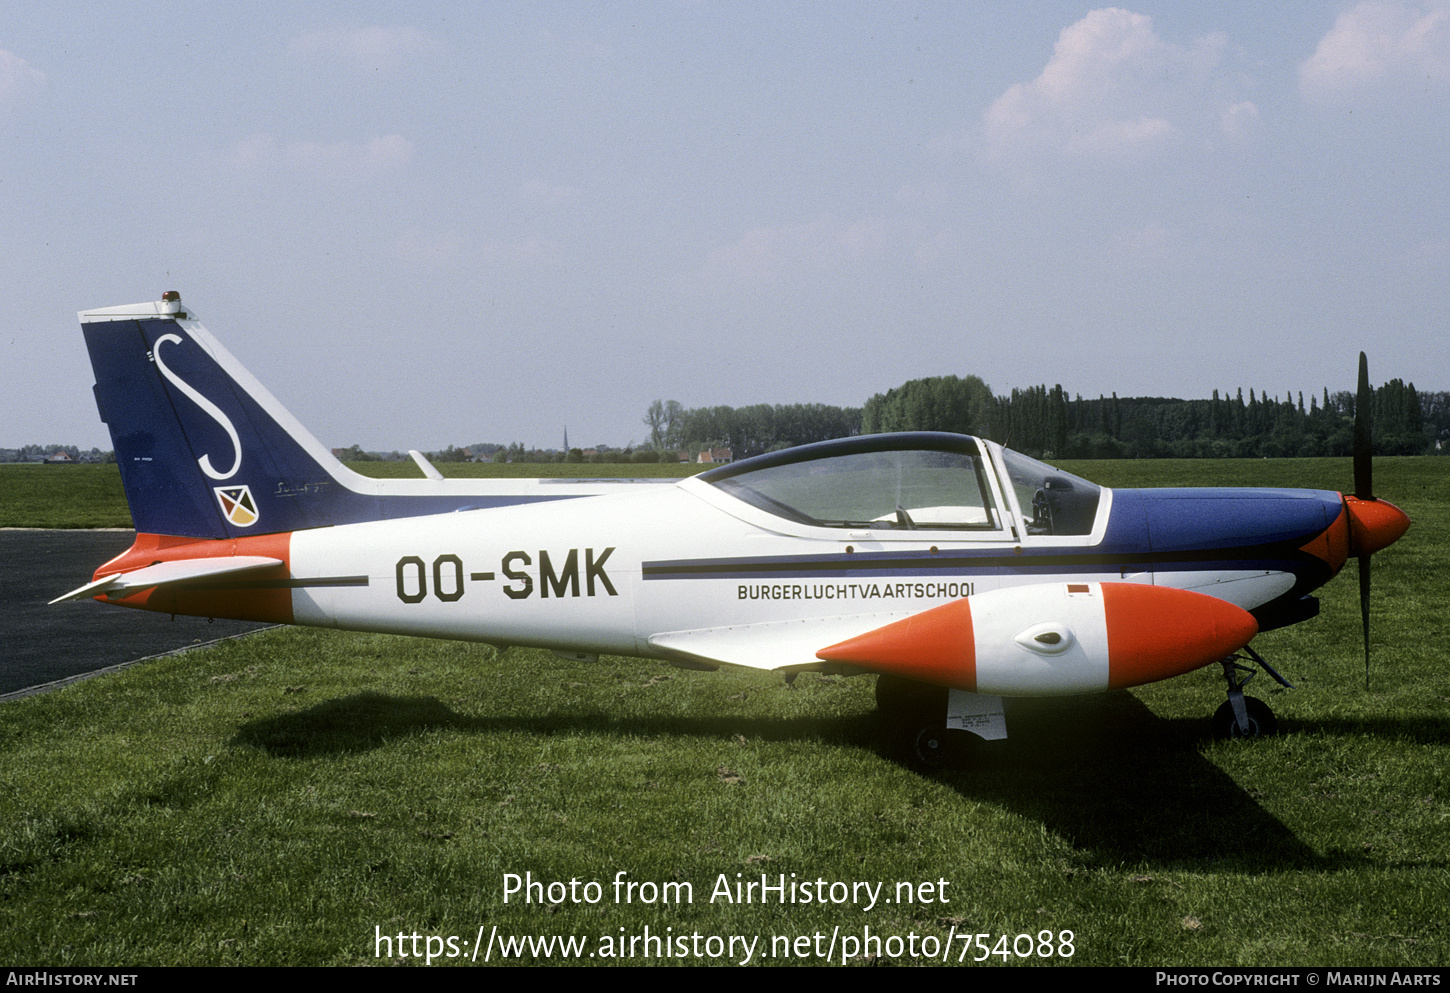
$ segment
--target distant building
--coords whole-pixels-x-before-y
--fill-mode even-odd
[[[69,464],[75,461],[67,452],[60,450],[44,458],[43,462],[47,464]]]
[[[720,464],[733,462],[733,451],[729,448],[712,448],[700,451],[695,461],[699,463]]]

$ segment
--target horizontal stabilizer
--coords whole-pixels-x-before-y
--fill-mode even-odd
[[[193,559],[163,562],[126,573],[113,574],[93,581],[50,602],[52,604],[104,595],[114,598],[124,597],[137,591],[166,584],[249,571],[283,565],[283,559],[262,556],[234,556],[223,558]]]
[[[419,450],[409,449],[408,454],[423,473],[426,478],[436,481],[442,481],[445,477],[427,459]]]

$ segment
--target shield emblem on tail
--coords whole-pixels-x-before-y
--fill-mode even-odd
[[[239,527],[248,527],[255,523],[259,517],[254,500],[247,485],[238,486],[218,487],[214,489],[219,501],[224,517],[233,525]]]

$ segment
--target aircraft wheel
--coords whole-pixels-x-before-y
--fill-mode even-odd
[[[1239,727],[1231,703],[1226,700],[1217,710],[1212,720],[1213,736],[1219,740],[1252,740],[1277,734],[1277,720],[1270,707],[1259,699],[1245,696],[1244,702],[1249,724],[1248,733],[1243,732]]]
[[[878,675],[875,692],[888,750],[918,769],[932,770],[964,765],[980,739],[969,732],[949,729],[944,724],[949,690],[945,688],[896,676]]]
[[[924,771],[971,768],[982,758],[980,751],[984,744],[981,738],[965,730],[951,729],[935,722],[905,727],[901,741],[903,757],[909,765]]]
[[[948,729],[940,725],[930,725],[918,729],[911,744],[910,758],[919,766],[926,769],[939,769],[948,765],[951,757],[951,752]]]

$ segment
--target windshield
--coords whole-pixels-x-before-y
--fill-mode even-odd
[[[985,478],[983,461],[974,440],[962,436],[872,436],[806,447],[713,470],[701,477],[734,497],[776,515],[808,525],[893,530],[944,529],[992,530],[1000,528],[1000,517]],[[919,447],[912,442],[936,442],[940,447]]]
[[[1026,533],[1030,535],[1085,535],[1091,533],[1101,493],[1100,486],[1008,449],[1000,450],[1024,520]]]

